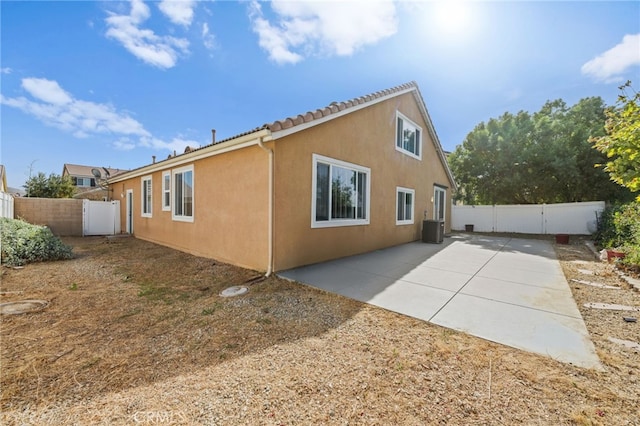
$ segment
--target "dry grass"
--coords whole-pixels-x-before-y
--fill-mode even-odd
[[[261,281],[255,272],[203,259],[135,239],[70,239],[77,257],[69,261],[30,265],[20,270],[2,268],[1,301],[44,298],[52,303],[39,313],[1,317],[1,424],[386,424],[640,424],[638,409],[640,354],[608,342],[608,336],[639,341],[639,323],[625,323],[609,313],[587,311],[580,305],[589,301],[640,305],[638,293],[625,288],[613,296],[601,289],[571,285],[604,366],[604,371],[585,370],[470,336],[273,277]],[[567,278],[578,277],[574,260],[587,261],[578,267],[594,268],[607,283],[624,284],[602,264],[594,262],[583,243],[557,248]],[[220,298],[219,292],[230,285],[249,285],[249,293],[233,298]]]

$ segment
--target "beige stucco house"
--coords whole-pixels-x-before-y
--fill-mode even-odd
[[[451,222],[450,195],[456,185],[417,85],[413,82],[345,102],[333,103],[327,107],[265,125],[250,131],[119,175],[109,180],[113,196],[122,198],[121,209],[122,229],[140,238],[202,256],[257,270],[272,272],[374,250],[421,239],[422,219],[444,218],[447,233]]]

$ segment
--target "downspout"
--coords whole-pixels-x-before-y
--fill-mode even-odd
[[[274,194],[273,190],[274,160],[274,153],[273,149],[265,147],[263,143],[263,137],[261,136],[258,140],[258,145],[268,153],[269,159],[268,191],[268,264],[267,271],[265,275],[267,278],[271,275],[273,267],[273,248],[274,244],[273,237],[273,226]]]

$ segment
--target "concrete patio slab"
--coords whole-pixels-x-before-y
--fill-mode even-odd
[[[460,293],[470,296],[474,296],[503,303],[526,307],[562,315],[568,315],[575,318],[581,319],[581,315],[571,295],[567,298],[566,290],[547,287],[539,287],[515,282],[503,281],[477,276],[470,280]]]
[[[365,254],[281,272],[280,276],[301,282],[354,299],[520,349],[552,357],[557,360],[588,368],[602,368],[552,246],[548,241],[477,235],[459,234],[445,239],[445,244],[411,243]]]

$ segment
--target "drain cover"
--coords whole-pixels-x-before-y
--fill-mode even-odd
[[[0,304],[0,314],[18,314],[35,312],[39,311],[43,309],[48,305],[48,301],[44,300],[21,300],[23,301],[9,302]]]
[[[223,297],[229,297],[241,295],[247,292],[249,288],[242,286],[233,286],[228,288],[227,288],[219,294]]]

